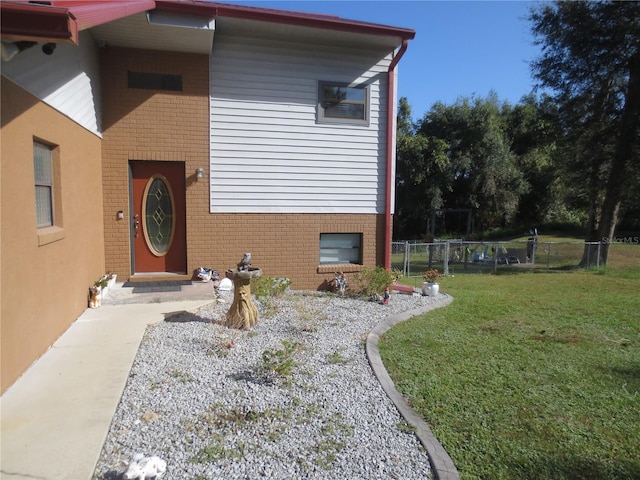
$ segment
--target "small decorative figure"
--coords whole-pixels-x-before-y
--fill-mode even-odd
[[[383,303],[385,305],[389,303],[390,298],[390,294],[389,287],[386,287],[384,293],[382,301],[382,305]]]
[[[226,303],[222,296],[220,287],[221,283],[219,271],[214,269],[211,269],[203,267],[199,267],[197,276],[204,282],[213,281],[214,294],[216,299],[216,303]]]
[[[101,286],[94,285],[89,288],[89,308],[95,309],[101,307],[102,291]]]
[[[227,302],[222,298],[222,296],[220,286],[221,284],[220,275],[218,271],[216,270],[212,270],[211,273],[212,273],[212,277],[214,292],[216,300],[217,303],[221,303],[222,304]]]
[[[334,278],[334,287],[337,293],[341,296],[343,296],[345,292],[346,288],[348,284],[347,278],[343,272],[336,272]]]
[[[371,301],[384,305],[388,304],[390,299],[390,291],[389,287],[386,287],[383,296],[380,295],[376,293],[373,293],[370,298]]]
[[[204,283],[205,283],[211,280],[212,276],[212,270],[208,268],[203,267],[199,267],[197,273],[197,277]]]
[[[135,454],[130,462],[126,471],[123,475],[123,478],[127,480],[146,480],[152,478],[158,479],[165,473],[167,465],[166,462],[157,456],[146,457],[142,454]]]
[[[248,271],[251,264],[251,253],[246,252],[248,253],[244,253],[242,260],[237,265],[237,270],[240,271]]]

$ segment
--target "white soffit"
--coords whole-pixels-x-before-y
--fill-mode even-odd
[[[107,46],[178,52],[206,54],[210,54],[215,30],[215,20],[204,17],[153,12],[153,16],[147,13],[141,13],[91,28],[91,34],[98,45]]]
[[[150,11],[147,14],[147,21],[150,25],[186,28],[194,29],[215,30],[215,19],[200,16],[190,15],[180,15],[166,12]]]
[[[359,48],[379,50],[388,52],[401,45],[402,41],[401,37],[379,35],[375,35],[295,25],[283,24],[225,17],[219,17],[216,22],[219,33],[256,38],[270,38],[312,44],[350,48]]]
[[[256,38],[266,38],[311,44],[370,50],[391,51],[402,43],[401,38],[392,36],[379,36],[367,34],[251,20],[222,17],[214,19],[200,16],[172,14],[165,12],[145,12],[91,28],[91,34],[99,45],[129,48],[195,53],[210,54],[215,30],[221,33]]]

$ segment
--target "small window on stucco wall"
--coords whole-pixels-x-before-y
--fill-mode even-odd
[[[322,233],[320,236],[320,265],[339,264],[362,264],[362,233]]]
[[[53,192],[54,188],[53,173],[53,162],[52,147],[38,142],[34,142],[33,147],[35,186],[35,194],[36,214],[37,228],[49,227],[54,225],[54,199]]]
[[[62,228],[61,181],[59,147],[34,139],[33,146],[34,180],[36,225],[39,245],[43,245],[64,238],[64,232]]]

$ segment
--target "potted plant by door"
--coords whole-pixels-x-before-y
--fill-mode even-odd
[[[117,274],[109,273],[106,274],[107,282],[107,288],[111,288],[115,285],[117,277]]]
[[[437,269],[432,269],[422,272],[423,281],[422,290],[422,294],[428,296],[436,296],[439,291],[439,281],[442,277],[442,276]]]

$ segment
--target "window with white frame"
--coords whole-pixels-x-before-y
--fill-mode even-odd
[[[362,233],[322,233],[320,236],[320,264],[362,264]]]
[[[318,122],[331,122],[346,123],[362,125],[368,125],[369,121],[369,90],[367,86],[349,86],[348,84],[324,81],[320,81],[318,88]]]
[[[35,176],[35,190],[36,210],[37,228],[49,227],[54,225],[54,202],[53,161],[52,148],[39,142],[34,142],[33,147],[34,170]]]

